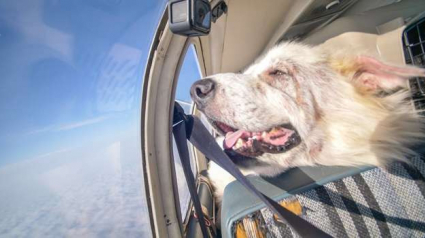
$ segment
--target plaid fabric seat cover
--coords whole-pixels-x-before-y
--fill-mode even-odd
[[[344,178],[289,197],[280,202],[295,203],[300,205],[302,211],[298,214],[311,223],[334,237],[342,238],[347,237],[425,237],[425,162],[424,157],[417,157],[411,158],[411,164],[399,163],[394,163],[385,169],[375,168],[353,176]],[[267,207],[246,216],[233,224],[233,233],[235,237],[297,237],[291,229],[279,220]]]

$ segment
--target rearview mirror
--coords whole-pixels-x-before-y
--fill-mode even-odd
[[[211,6],[207,0],[171,0],[168,5],[169,23],[170,28],[173,33],[186,36],[199,36],[208,35],[210,31],[211,25]]]

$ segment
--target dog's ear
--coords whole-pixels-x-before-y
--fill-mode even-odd
[[[408,66],[395,66],[384,63],[374,58],[366,56],[357,56],[354,61],[354,73],[351,80],[361,91],[366,92],[375,93],[381,91],[391,91],[400,87],[405,88],[407,85],[407,79],[420,76],[425,77],[425,69]]]

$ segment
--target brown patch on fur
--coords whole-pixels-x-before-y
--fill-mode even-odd
[[[313,96],[312,95],[312,99],[314,111],[314,118],[316,121],[320,121],[322,119],[323,113],[318,104],[315,97]]]
[[[320,143],[315,143],[311,149],[310,147],[309,153],[312,158],[314,158],[318,156],[321,152],[323,147],[323,145],[320,141]]]
[[[356,91],[361,95],[368,95],[372,94],[377,89],[367,84],[369,82],[359,82],[355,79],[359,77],[366,72],[362,68],[361,64],[359,62],[358,57],[350,57],[344,56],[346,57],[332,57],[328,60],[329,62],[329,66],[338,73],[346,79],[346,81],[352,83]]]
[[[294,64],[290,63],[292,64],[288,64],[284,66],[283,67],[287,69],[287,73],[292,76],[294,76],[298,73],[298,69],[297,68]]]
[[[296,80],[294,80],[295,87],[296,99],[297,104],[301,105],[305,104],[305,103],[302,96],[301,87],[298,81]]]
[[[329,65],[331,68],[343,76],[350,78],[357,72],[359,71],[360,67],[360,66],[357,62],[355,57],[342,57],[334,58],[336,57],[332,57],[328,59]]]
[[[269,85],[273,85],[274,79],[273,77],[269,75],[269,70],[268,70],[264,72],[263,72],[260,77],[261,77],[262,80]],[[256,84],[255,86],[257,86]]]
[[[265,91],[263,85],[261,83],[257,82],[254,87],[262,94],[265,94]]]

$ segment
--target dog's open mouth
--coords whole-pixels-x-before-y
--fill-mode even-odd
[[[292,125],[288,124],[273,127],[265,131],[250,132],[240,129],[236,129],[224,123],[215,121],[213,124],[221,133],[225,135],[223,146],[226,152],[235,152],[240,155],[244,156],[253,157],[259,156],[265,153],[283,153],[297,146],[301,141],[300,136]]]

